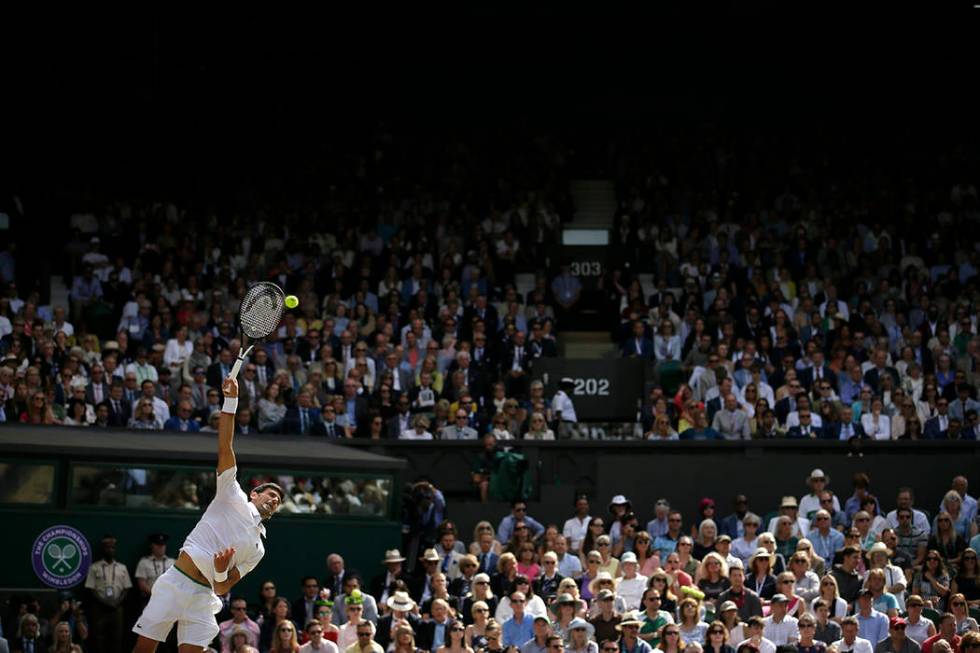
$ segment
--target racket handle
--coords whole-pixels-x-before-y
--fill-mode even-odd
[[[228,377],[232,379],[236,379],[239,373],[242,365],[247,357],[251,351],[253,347],[249,346],[243,353],[241,353],[234,364],[232,369]]]

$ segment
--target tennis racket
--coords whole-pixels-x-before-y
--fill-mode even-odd
[[[244,347],[248,340],[256,341],[266,337],[277,328],[283,314],[285,299],[283,290],[276,284],[269,282],[260,282],[249,289],[241,304],[239,320],[242,334],[242,347],[235,363],[229,375],[231,379],[236,379],[242,365],[255,344]]]

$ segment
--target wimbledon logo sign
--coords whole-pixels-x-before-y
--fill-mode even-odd
[[[90,547],[84,535],[75,528],[64,525],[57,525],[44,530],[35,541],[32,547],[32,565],[37,576],[45,584],[51,587],[60,589],[73,587],[84,581],[92,560]]]

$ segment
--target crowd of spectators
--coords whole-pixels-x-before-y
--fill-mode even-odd
[[[878,152],[857,164],[840,138],[813,139],[791,153],[773,135],[685,134],[620,141],[607,155],[619,198],[604,270],[597,284],[575,275],[557,247],[562,224],[571,218],[569,149],[544,136],[505,158],[461,143],[412,152],[384,127],[318,203],[261,204],[242,211],[192,203],[113,202],[72,215],[64,257],[70,305],[41,304],[38,289],[15,286],[17,248],[3,245],[0,308],[0,417],[9,421],[181,431],[210,430],[220,403],[219,384],[238,352],[237,308],[250,283],[272,279],[300,298],[300,307],[287,312],[278,331],[254,350],[242,374],[244,391],[237,423],[242,432],[300,433],[340,438],[473,439],[491,431],[499,438],[549,438],[575,432],[559,427],[575,414],[531,379],[535,359],[556,356],[560,330],[574,328],[582,310],[600,307],[623,356],[645,358],[653,372],[636,431],[647,439],[762,438],[978,439],[980,348],[976,296],[980,252],[973,238],[980,216],[968,147],[950,155],[925,146],[899,163]],[[416,172],[424,155],[436,163]],[[534,280],[519,289],[518,272]]]
[[[437,525],[408,558],[394,548],[364,574],[346,565],[343,549],[326,555],[324,570],[308,569],[301,579],[263,579],[256,598],[234,593],[223,596],[215,651],[275,653],[318,650],[330,653],[522,653],[552,651],[627,653],[774,653],[913,653],[940,650],[967,653],[979,644],[980,578],[977,504],[963,476],[955,477],[940,506],[916,505],[912,488],[896,488],[893,502],[870,494],[867,474],[855,474],[851,496],[836,495],[830,477],[815,468],[806,480],[806,494],[787,494],[773,514],[752,505],[746,495],[735,495],[728,515],[710,497],[702,500],[695,515],[682,515],[663,497],[640,507],[621,494],[598,510],[586,495],[578,496],[570,515],[529,516],[527,502],[517,501],[499,520],[478,522],[472,533],[459,531],[437,489],[423,481],[422,486],[436,495],[432,508]],[[150,535],[149,552],[132,571],[115,557],[116,539],[107,535],[83,589],[64,594],[56,612],[42,615],[37,600],[21,596],[12,601],[2,627],[16,647],[33,640],[36,651],[54,641],[95,652],[123,650],[129,615],[137,616],[156,579],[172,564],[165,535]]]

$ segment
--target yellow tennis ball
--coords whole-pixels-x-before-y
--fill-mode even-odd
[[[293,295],[288,295],[285,299],[285,305],[291,309],[296,308],[299,304],[299,300],[297,296]]]

